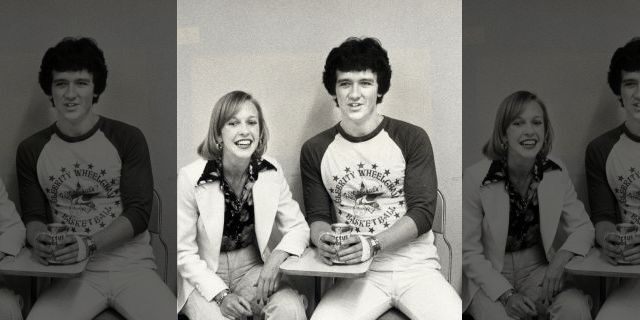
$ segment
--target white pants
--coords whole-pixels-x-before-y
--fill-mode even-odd
[[[324,295],[312,316],[312,320],[355,320],[376,319],[390,308],[394,307],[400,310],[409,318],[414,320],[431,319],[436,320],[461,319],[461,300],[456,292],[437,269],[425,266],[399,271],[368,271],[364,277],[351,279],[339,279],[336,284]]]
[[[114,272],[84,271],[79,277],[67,279],[57,279],[37,300],[27,318],[28,320],[53,319],[73,319],[84,320],[93,318],[105,309],[110,306],[127,319],[147,319],[151,320],[168,319],[176,320],[175,297],[168,287],[162,281],[154,270],[139,268],[138,269]]]
[[[271,295],[265,307],[258,305],[256,301],[256,284],[263,266],[262,261],[253,245],[245,248],[227,252],[220,252],[219,265],[216,274],[223,279],[233,293],[240,295],[250,302],[256,319],[262,318],[276,320],[306,320],[305,304],[304,297],[285,283],[281,283],[277,292]],[[215,301],[208,301],[195,289],[190,295],[182,311],[191,320],[211,320],[228,319],[222,315],[219,307]]]
[[[570,283],[565,283],[565,289],[555,296],[551,305],[547,308],[541,303],[541,286],[548,264],[543,250],[541,246],[530,248],[505,254],[502,274],[514,287],[516,291],[528,297],[535,302],[539,314],[543,314],[554,320],[591,320],[590,307],[590,298],[578,289],[571,287]],[[477,320],[501,320],[511,319],[507,314],[503,305],[498,301],[492,301],[482,290],[478,290],[469,307],[469,313]]]
[[[636,278],[626,278],[620,280],[620,286],[613,291],[606,299],[595,320],[604,320],[615,319],[617,320],[636,319],[640,318],[640,279]]]
[[[21,306],[21,300],[20,296],[16,295],[13,291],[5,287],[2,287],[2,284],[0,282],[0,320],[22,320]]]

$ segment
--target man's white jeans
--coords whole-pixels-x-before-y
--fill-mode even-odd
[[[336,284],[323,296],[311,319],[316,320],[337,320],[341,319],[352,320],[376,319],[390,308],[394,307],[400,310],[408,317],[415,320],[431,319],[436,320],[461,319],[461,299],[451,285],[445,280],[440,271],[429,266],[406,269],[401,271],[368,271],[364,277],[351,279],[339,279]]]

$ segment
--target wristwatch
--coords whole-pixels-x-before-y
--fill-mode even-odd
[[[224,289],[213,298],[214,301],[220,306],[225,297],[230,294],[230,290],[228,289]]]
[[[380,241],[374,236],[371,236],[367,238],[372,250],[371,256],[374,256],[378,254],[381,250],[382,249]]]
[[[510,289],[504,293],[498,298],[502,305],[505,307],[510,297],[514,295],[516,293],[514,289],[512,288]]]
[[[84,239],[86,240],[87,250],[87,257],[89,257],[93,256],[93,255],[97,249],[96,243],[95,243],[94,239],[90,236],[86,236]]]

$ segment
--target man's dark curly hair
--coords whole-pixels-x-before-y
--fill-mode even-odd
[[[94,94],[93,103],[98,102],[99,97],[106,88],[106,81],[108,72],[103,52],[97,45],[94,39],[84,37],[80,38],[67,37],[63,39],[54,47],[49,48],[46,52],[41,63],[39,75],[39,82],[40,86],[46,95],[51,96],[53,72],[81,71],[85,70],[93,76]]]
[[[340,46],[332,49],[328,56],[324,67],[323,78],[323,82],[326,89],[332,96],[335,96],[336,82],[337,80],[336,71],[346,72],[371,70],[377,76],[378,90],[379,97],[377,99],[376,103],[382,102],[383,97],[388,91],[390,87],[390,81],[392,72],[387,53],[378,39],[368,37],[364,38],[350,37],[343,42]]]
[[[608,84],[615,95],[620,96],[621,92],[621,87],[622,71],[629,72],[635,72],[640,71],[640,37],[635,37],[622,47],[618,48],[615,52],[610,63],[608,75]]]

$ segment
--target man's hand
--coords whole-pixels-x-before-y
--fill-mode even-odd
[[[362,262],[363,246],[369,246],[369,243],[362,243],[361,240],[362,238],[357,235],[351,234],[342,244],[342,248],[337,252],[338,260],[347,264],[356,264]]]
[[[56,263],[63,264],[70,264],[78,262],[82,260],[86,259],[86,251],[87,249],[84,243],[80,239],[79,237],[72,234],[66,234],[62,241],[59,245],[60,248],[53,252],[53,256]],[[81,252],[84,249],[84,257]]]
[[[632,238],[628,240],[627,245],[625,249],[621,254],[624,261],[630,264],[640,264],[640,233],[636,233]]]
[[[265,264],[264,264],[257,282],[257,287],[256,298],[258,304],[266,304],[267,301],[271,294],[277,291],[281,277],[279,267],[286,259],[289,255],[288,253],[280,250],[275,250],[270,255]]]
[[[508,315],[513,318],[518,320],[525,319],[536,316],[537,314],[535,303],[529,298],[524,295],[519,293],[515,293],[509,297],[505,306],[505,310]]]
[[[48,265],[49,261],[52,257],[53,250],[51,246],[52,244],[51,236],[45,232],[41,232],[36,235],[31,243],[32,247],[32,255],[36,257],[36,258],[41,264]]]
[[[623,258],[622,252],[620,250],[621,243],[619,237],[614,233],[608,233],[604,238],[601,244],[602,251],[603,255],[608,262],[614,265],[617,265],[619,260]]]
[[[330,260],[335,259],[337,252],[334,245],[335,243],[335,237],[331,234],[327,232],[323,232],[325,233],[321,233],[316,242],[318,252],[321,259],[325,264],[331,265],[334,263]]]
[[[220,308],[222,315],[228,318],[235,319],[240,318],[244,316],[252,316],[251,307],[249,302],[244,298],[234,293],[230,293],[221,301]]]

